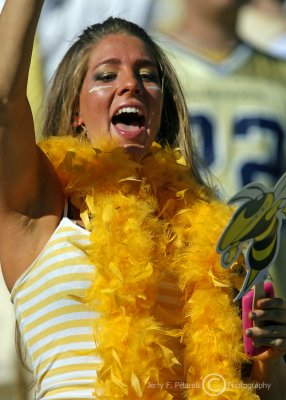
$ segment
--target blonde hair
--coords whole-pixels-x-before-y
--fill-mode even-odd
[[[111,34],[124,34],[137,37],[143,42],[150,53],[156,60],[162,84],[163,98],[163,105],[161,123],[157,138],[158,142],[163,145],[178,146],[181,150],[190,171],[197,180],[202,183],[201,172],[204,168],[199,168],[200,162],[194,147],[191,133],[189,115],[181,87],[171,63],[163,51],[151,38],[144,29],[133,23],[120,18],[110,17],[102,23],[95,24],[85,29],[65,55],[54,76],[47,99],[45,119],[42,133],[43,137],[54,135],[79,135],[72,123],[79,106],[79,96],[86,73],[91,52],[99,41]]]

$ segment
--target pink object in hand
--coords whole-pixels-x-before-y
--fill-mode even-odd
[[[253,346],[253,341],[251,337],[246,336],[246,330],[253,327],[254,325],[253,321],[248,318],[249,314],[253,308],[254,291],[252,288],[246,295],[242,297],[242,323],[243,331],[244,349],[245,353],[249,356],[255,356],[267,350],[267,347],[264,346],[257,348]],[[274,290],[273,286],[271,282],[265,282],[264,285],[265,297],[270,297],[268,298],[274,297]]]

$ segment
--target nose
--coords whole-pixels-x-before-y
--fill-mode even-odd
[[[133,74],[129,73],[123,76],[120,82],[119,93],[121,95],[128,94],[132,95],[137,94],[141,95],[143,92],[143,86],[141,80],[136,76],[132,73]]]

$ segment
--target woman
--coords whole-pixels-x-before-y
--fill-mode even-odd
[[[43,2],[38,0],[21,1],[8,0],[1,15],[0,32],[2,46],[1,69],[1,223],[0,252],[3,271],[14,302],[22,349],[34,373],[37,399],[140,398],[152,399],[203,398],[215,393],[218,398],[258,398],[253,385],[242,385],[239,371],[243,360],[239,311],[232,301],[234,291],[240,286],[242,262],[227,272],[221,268],[215,249],[216,242],[230,216],[230,209],[212,198],[211,190],[202,183],[189,140],[187,112],[181,91],[167,60],[142,29],[125,21],[114,19],[89,27],[72,47],[59,67],[52,86],[44,126],[44,135],[53,137],[36,147],[32,116],[26,96],[26,85],[34,33]],[[272,347],[254,362],[249,379],[270,384],[260,398],[283,398],[282,384],[285,367],[282,356],[285,351],[285,304],[280,299],[264,300],[256,312],[257,319],[273,321],[279,325],[263,329],[254,328],[251,335],[258,342]],[[155,139],[163,144],[180,145],[185,162],[181,161],[180,152],[152,144]]]

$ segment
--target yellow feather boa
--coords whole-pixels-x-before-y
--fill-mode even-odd
[[[151,148],[150,155],[138,164],[130,160],[122,149],[113,149],[106,147],[102,150],[95,149],[88,143],[83,143],[72,137],[53,137],[41,143],[41,147],[53,164],[63,186],[66,195],[79,210],[86,228],[91,231],[90,238],[92,245],[84,249],[92,263],[96,266],[93,286],[83,300],[101,315],[94,323],[94,330],[98,356],[102,361],[98,368],[98,375],[95,384],[95,395],[97,399],[209,399],[209,394],[216,395],[216,399],[243,400],[258,399],[254,389],[240,380],[241,364],[246,360],[242,348],[241,322],[238,308],[233,302],[233,289],[243,283],[237,272],[242,268],[237,265],[227,271],[222,268],[216,249],[216,244],[231,215],[231,209],[218,201],[210,199],[203,188],[191,178],[187,168],[179,162],[179,152],[169,149],[162,149],[156,144]],[[159,306],[158,297],[160,282],[171,275],[182,293],[183,304],[179,313]]]

